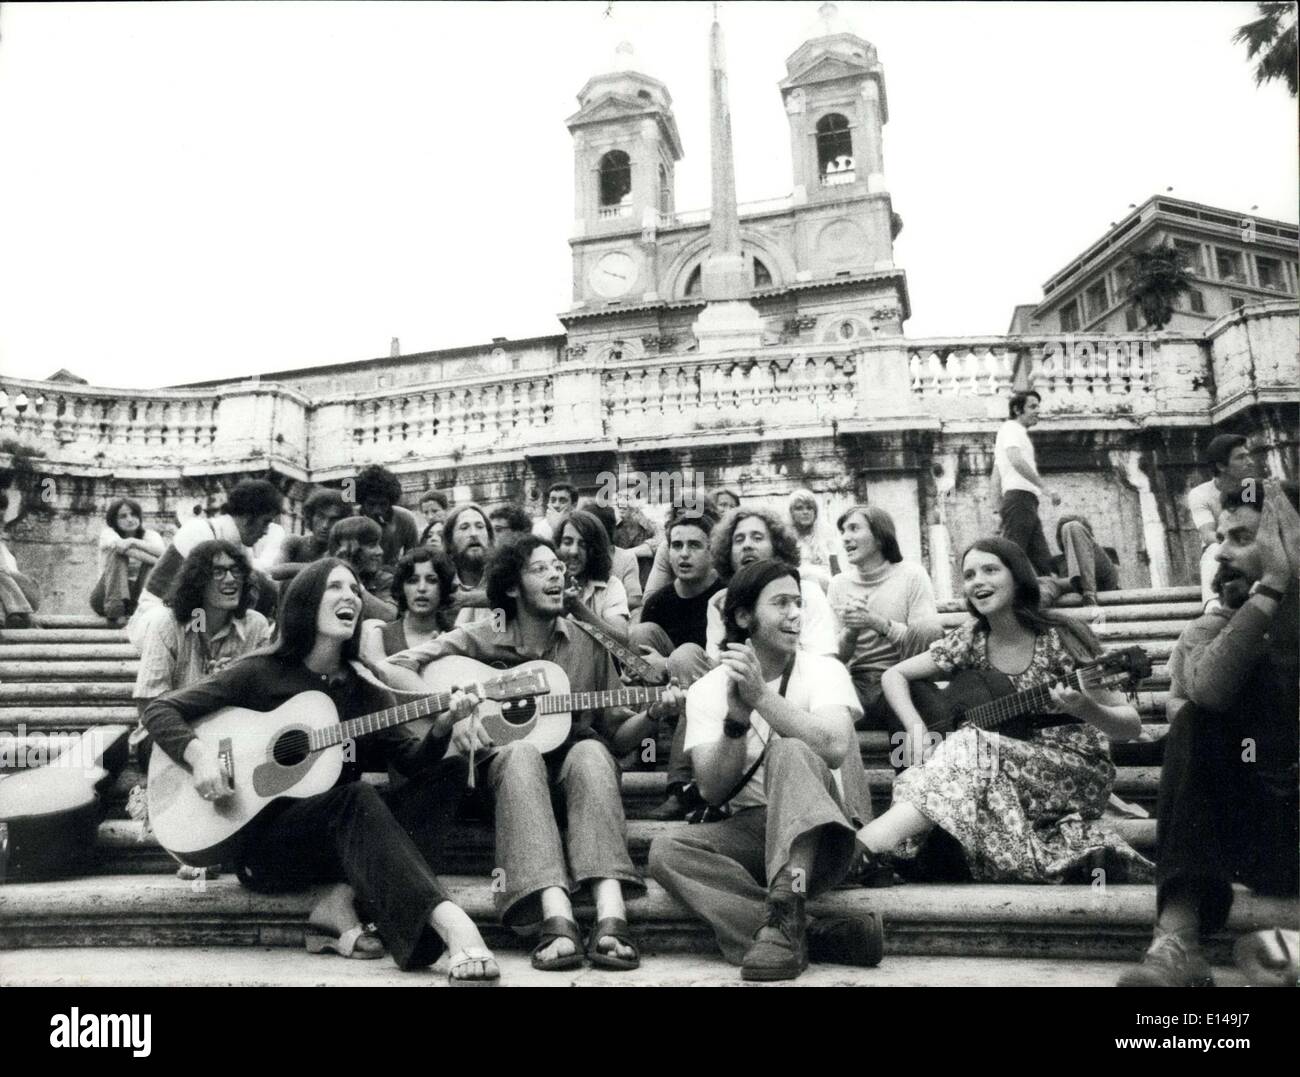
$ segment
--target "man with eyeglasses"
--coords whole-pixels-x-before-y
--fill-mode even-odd
[[[242,548],[224,540],[209,540],[196,545],[184,560],[165,603],[141,613],[136,644],[141,660],[132,696],[141,714],[151,699],[188,686],[270,641],[268,619],[252,608],[251,569]]]
[[[586,943],[586,955],[597,968],[635,969],[640,959],[627,925],[623,888],[643,889],[642,879],[630,860],[616,757],[654,737],[655,722],[678,709],[683,695],[674,689],[648,711],[634,716],[626,707],[577,712],[567,742],[544,758],[531,742],[518,741],[496,749],[475,714],[453,727],[452,744],[459,753],[444,760],[436,778],[448,792],[446,823],[452,819],[462,795],[471,796],[494,815],[496,847],[494,898],[503,923],[521,931],[540,927],[540,939],[533,952],[533,967],[550,972],[580,967],[585,950],[574,920],[571,892],[589,884],[596,904],[596,922]],[[529,534],[495,549],[483,575],[489,605],[500,617],[462,627],[372,666],[394,688],[428,694],[417,670],[440,657],[457,654],[509,668],[537,658],[555,662],[568,676],[571,693],[600,692],[622,688],[610,655],[564,617],[566,568],[551,541]],[[468,755],[475,752],[474,791],[468,794]],[[567,842],[561,842],[559,822],[567,820]]]

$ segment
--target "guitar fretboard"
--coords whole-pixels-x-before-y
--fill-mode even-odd
[[[1050,710],[1053,705],[1048,684],[1043,684],[997,699],[966,711],[966,723],[987,730],[993,729],[1009,720],[1026,714],[1041,713]],[[1082,690],[1081,670],[1061,678],[1066,686],[1075,690]],[[1097,678],[1090,678],[1089,683],[1093,683]]]
[[[550,714],[620,706],[634,706],[658,701],[666,690],[664,687],[648,687],[637,686],[599,692],[589,692],[544,696],[537,699],[537,713]]]
[[[309,746],[311,751],[319,751],[352,739],[446,711],[450,704],[451,692],[444,692],[420,698],[408,703],[369,714],[314,731],[309,735]]]

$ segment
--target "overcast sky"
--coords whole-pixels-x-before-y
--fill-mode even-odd
[[[678,166],[677,209],[708,205],[708,32],[712,3],[615,3],[609,19],[605,3],[3,4],[0,14],[0,371],[39,379],[64,366],[97,384],[141,387],[385,356],[394,335],[406,353],[554,333],[571,297],[572,145],[563,120],[577,109],[575,94],[625,36],[635,44],[640,68],[668,84],[687,156]],[[1156,192],[1296,222],[1296,103],[1277,82],[1259,89],[1233,29],[1253,16],[1254,4],[1128,4],[839,4],[844,19],[879,50],[891,108],[884,149],[886,181],[906,226],[895,247],[913,300],[908,337],[1005,332],[1014,304],[1040,299],[1042,282],[1128,210]],[[777,87],[787,58],[815,27],[817,3],[719,4],[726,35],[739,200],[785,196],[791,188],[788,130]]]

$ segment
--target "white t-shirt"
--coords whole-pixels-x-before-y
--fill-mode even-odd
[[[1188,506],[1193,524],[1199,529],[1207,524],[1213,528],[1217,527],[1217,520],[1220,513],[1222,494],[1213,479],[1189,489],[1187,497]]]
[[[799,651],[785,695],[786,700],[801,710],[813,712],[829,707],[848,708],[852,722],[862,715],[862,709],[846,668],[835,658]],[[723,668],[719,667],[704,675],[691,686],[686,695],[686,731],[684,745],[686,751],[723,739],[723,724],[727,714],[727,688],[729,681]],[[769,738],[778,736],[757,712],[751,712],[751,729],[746,735],[746,756],[743,774],[755,763]],[[765,760],[744,788],[729,802],[734,810],[766,805]],[[843,797],[843,782],[837,768],[832,773]],[[780,677],[767,683],[775,690],[780,686]]]
[[[99,574],[103,575],[120,537],[114,528],[106,526],[100,532],[97,546],[98,566]],[[161,557],[167,545],[156,530],[145,528],[143,540],[155,557]],[[135,559],[128,559],[128,577],[133,580],[137,578],[143,563]]]
[[[1027,491],[1036,495],[1040,492],[1039,488],[1021,474],[1009,461],[1006,451],[1013,447],[1019,448],[1026,462],[1036,471],[1036,460],[1034,448],[1027,429],[1018,420],[1010,419],[1002,424],[997,433],[994,450],[995,465],[998,471],[1001,488],[1004,493],[1013,490]]]
[[[838,654],[838,621],[827,597],[818,583],[801,571],[800,581],[801,601],[801,622],[799,650],[815,654],[833,656]],[[723,589],[717,592],[708,600],[706,616],[706,652],[710,658],[717,660],[725,637],[725,629],[722,612],[727,592]]]
[[[285,530],[279,523],[271,522],[262,538],[252,548],[252,563],[256,569],[266,572],[273,567],[285,562],[284,545],[287,535]]]

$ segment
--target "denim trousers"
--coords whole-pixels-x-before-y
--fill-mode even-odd
[[[108,607],[112,605],[117,606],[119,616],[132,614],[147,576],[147,566],[142,566],[134,582],[129,577],[127,558],[113,554],[90,595],[89,603],[93,611],[100,616],[106,616]]]
[[[687,689],[698,679],[717,665],[697,643],[686,643],[674,648],[671,640],[663,628],[652,623],[634,626],[630,637],[634,646],[647,645],[666,658],[669,673],[683,689]],[[684,785],[692,780],[693,774],[689,758],[684,748],[686,724],[684,715],[677,719],[671,746],[668,773],[668,787],[672,792],[675,786]]]
[[[493,816],[495,835],[495,866],[492,885],[495,907],[504,925],[525,930],[541,921],[540,891],[554,886],[571,894],[594,880],[613,879],[640,892],[645,883],[630,859],[618,766],[604,743],[596,739],[579,740],[544,757],[527,741],[508,744],[476,763],[476,788],[468,797]],[[437,826],[452,826],[461,799],[466,796],[468,760],[454,755],[440,762],[433,779],[444,791],[446,807]],[[561,826],[567,827],[567,840],[561,840]]]
[[[21,573],[10,573],[0,570],[0,627],[3,627],[3,617],[9,615],[30,615],[38,608],[40,599],[40,588],[28,577]]]
[[[426,778],[381,793],[364,781],[347,782],[319,795],[297,800],[282,800],[272,805],[251,827],[238,863],[239,880],[250,889],[271,893],[305,888],[317,883],[345,880],[355,889],[363,918],[372,918],[399,968],[408,969],[433,964],[445,947],[429,921],[434,907],[450,898],[433,871],[438,837],[429,825],[442,793]]]
[[[777,738],[770,744],[764,766],[767,805],[746,809],[721,822],[688,826],[681,835],[659,836],[650,845],[649,875],[713,930],[725,959],[739,966],[757,931],[765,923],[768,887],[790,858],[790,849],[799,838],[817,831],[817,847],[810,876],[805,882],[805,896],[813,897],[839,883],[848,872],[855,852],[856,819],[844,803],[827,764],[803,742],[794,738]]]

